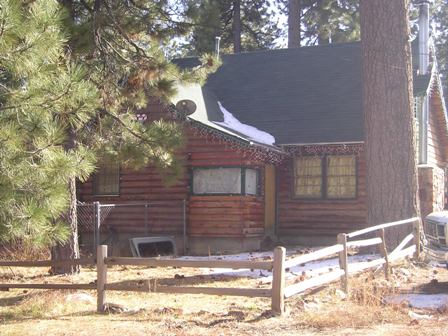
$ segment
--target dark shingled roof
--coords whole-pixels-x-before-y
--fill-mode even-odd
[[[362,90],[361,75],[361,48],[359,42],[289,49],[273,50],[238,54],[222,55],[222,65],[214,74],[210,75],[203,89],[209,119],[213,121],[222,121],[216,101],[220,101],[224,107],[243,123],[248,124],[274,135],[277,144],[335,143],[358,142],[363,140]],[[416,94],[424,94],[429,82],[429,76],[420,77],[415,80],[414,90]],[[185,58],[173,61],[184,69],[200,64],[196,58]]]

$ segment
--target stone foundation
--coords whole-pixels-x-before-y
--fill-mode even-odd
[[[425,217],[432,212],[444,210],[445,204],[445,174],[443,169],[433,166],[422,165],[418,167],[419,187],[420,208],[422,217]]]

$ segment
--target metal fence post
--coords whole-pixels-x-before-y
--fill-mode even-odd
[[[93,250],[96,256],[97,248],[99,247],[100,243],[100,235],[101,215],[101,207],[99,202],[97,200],[95,203],[94,201],[95,207],[95,217],[94,236],[94,246]]]
[[[285,298],[284,294],[285,278],[285,267],[284,267],[286,251],[284,247],[276,247],[274,250],[273,273],[272,287],[272,291],[271,296],[272,296],[271,307],[274,314],[281,315],[285,312]]]

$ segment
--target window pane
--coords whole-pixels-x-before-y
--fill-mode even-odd
[[[251,195],[256,195],[257,193],[257,181],[258,171],[253,169],[246,169],[245,172],[245,193]]]
[[[210,169],[193,169],[193,194],[241,194],[241,168],[214,168]]]
[[[119,195],[119,164],[105,164],[100,166],[98,172],[94,176],[94,195]]]
[[[317,157],[304,157],[300,158],[295,158],[295,195],[299,197],[304,197],[317,198],[322,196],[322,162],[321,158]]]
[[[327,156],[327,196],[330,198],[354,198],[356,195],[356,157],[347,155],[345,156]]]

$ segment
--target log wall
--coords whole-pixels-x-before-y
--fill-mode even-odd
[[[124,169],[120,170],[120,191],[118,196],[94,196],[92,179],[78,186],[79,200],[86,202],[117,203],[121,204],[138,203],[149,203],[148,209],[143,205],[138,206],[120,207],[109,211],[103,227],[109,227],[120,233],[145,233],[145,218],[148,218],[149,233],[181,234],[183,230],[183,221],[182,200],[186,200],[187,230],[189,236],[204,237],[237,237],[241,238],[262,236],[264,232],[264,216],[263,179],[264,163],[260,160],[255,160],[243,149],[235,150],[235,144],[214,138],[194,127],[187,125],[184,128],[186,142],[185,146],[179,153],[179,157],[187,164],[183,175],[177,182],[167,187],[159,173],[153,166],[139,171]],[[260,173],[260,195],[256,196],[200,196],[190,195],[190,167],[211,167],[218,167],[231,166],[238,166],[258,169]],[[158,118],[163,114],[158,104],[150,105],[149,111],[152,119]]]
[[[441,98],[437,92],[434,92],[430,98],[429,122],[428,127],[428,164],[436,166],[441,168],[445,168],[447,163],[447,156],[448,146],[446,130],[446,122],[444,115]]]
[[[282,237],[295,237],[302,241],[306,241],[306,237],[312,236],[315,237],[326,236],[335,238],[338,233],[345,232],[350,232],[366,226],[366,165],[364,153],[362,151],[357,158],[357,169],[358,173],[357,186],[357,195],[356,199],[350,200],[327,200],[323,199],[309,200],[295,198],[293,190],[294,186],[294,176],[292,160],[283,163],[278,170],[279,174],[278,217],[278,234]]]

